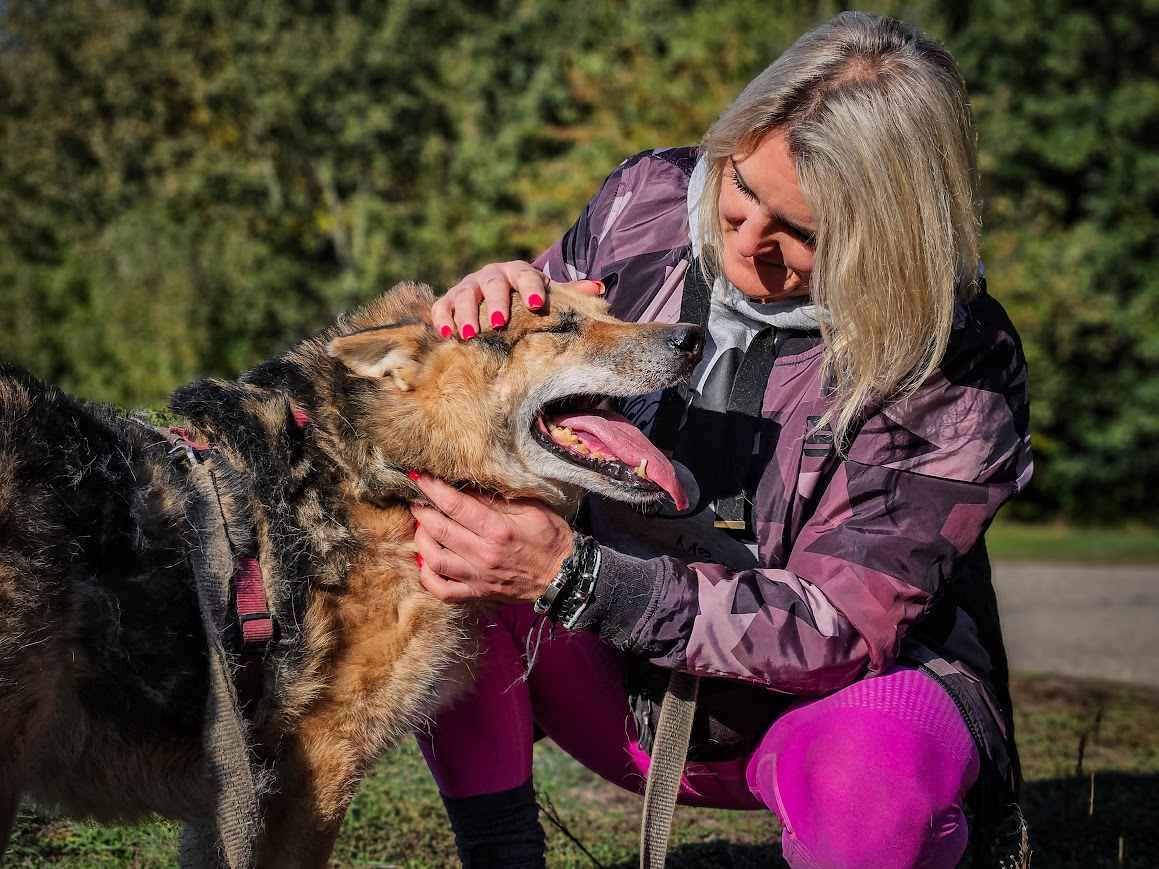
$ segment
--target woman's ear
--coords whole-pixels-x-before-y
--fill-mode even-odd
[[[411,322],[370,329],[332,339],[326,347],[328,355],[340,361],[356,376],[375,379],[389,379],[400,392],[410,391],[416,381],[423,359],[434,341],[434,332],[428,324]]]

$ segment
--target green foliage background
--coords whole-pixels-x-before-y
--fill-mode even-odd
[[[336,312],[403,278],[444,286],[486,261],[533,255],[561,233],[619,159],[644,147],[694,143],[746,81],[808,27],[841,10],[840,4],[741,0],[623,0],[580,4],[546,0],[394,0],[388,3],[8,0],[0,11],[0,354],[85,397],[132,405],[159,405],[173,387],[203,373],[235,373],[328,321]],[[1152,490],[1159,478],[1159,310],[1159,84],[1157,0],[947,2],[871,3],[866,8],[911,20],[946,41],[961,62],[977,115],[987,208],[985,255],[991,290],[1011,311],[1031,359],[1037,477],[1017,508],[1026,516],[1099,520],[1159,518]]]

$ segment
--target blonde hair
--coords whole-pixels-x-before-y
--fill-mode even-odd
[[[821,325],[826,347],[823,369],[829,400],[821,425],[831,424],[839,446],[863,415],[884,402],[904,400],[938,368],[949,339],[957,300],[966,301],[977,292],[979,225],[974,130],[963,80],[951,55],[939,44],[894,19],[847,11],[804,35],[748,85],[708,132],[701,146],[708,165],[708,179],[698,207],[704,266],[710,275],[721,273],[723,237],[717,206],[724,169],[730,155],[750,153],[771,130],[785,131],[802,193],[817,220],[815,263],[810,282],[813,301],[827,311],[829,322]]]

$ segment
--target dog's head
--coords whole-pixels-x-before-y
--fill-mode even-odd
[[[430,323],[431,290],[423,285],[402,284],[341,322],[324,347],[342,374],[334,394],[353,433],[394,467],[419,469],[445,479],[472,484],[510,496],[538,497],[561,507],[574,503],[581,489],[646,506],[669,498],[683,508],[685,499],[670,462],[636,427],[607,407],[608,399],[633,397],[663,389],[687,377],[700,356],[704,335],[697,325],[628,324],[613,318],[602,300],[553,288],[548,308],[530,312],[515,299],[510,323],[500,331],[487,331],[472,341],[441,340]]]

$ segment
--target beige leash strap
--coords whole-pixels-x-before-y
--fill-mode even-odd
[[[216,486],[207,467],[194,463],[190,469],[190,480],[198,495],[187,508],[196,539],[190,557],[196,584],[196,591],[207,642],[210,681],[203,738],[211,779],[217,796],[213,820],[219,851],[216,864],[233,869],[250,869],[254,864],[254,845],[260,825],[256,778],[249,757],[247,727],[240,710],[233,680],[233,666],[222,642],[221,628],[227,621],[234,558],[224,521],[217,504]]]
[[[640,869],[664,869],[681,776],[687,756],[699,685],[699,677],[674,670],[671,674],[661,707],[652,749],[651,760],[644,797],[640,843]]]

